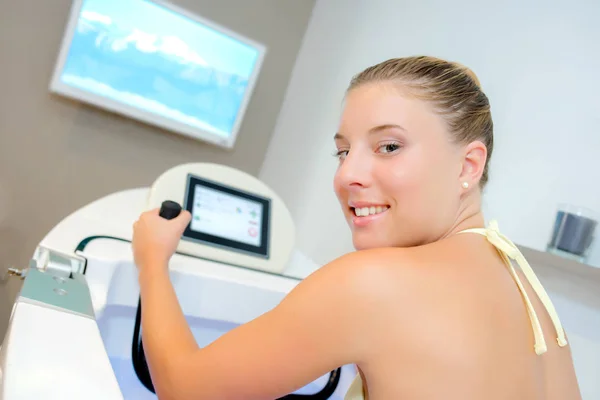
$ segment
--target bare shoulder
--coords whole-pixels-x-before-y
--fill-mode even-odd
[[[333,291],[340,295],[361,300],[374,299],[385,293],[386,288],[397,290],[396,280],[404,274],[406,279],[412,274],[410,270],[419,270],[415,267],[419,262],[418,258],[413,255],[410,249],[403,249],[388,248],[358,251],[343,255],[327,264],[308,277],[303,284],[324,290]],[[403,281],[407,284],[411,283],[403,278]]]
[[[408,295],[411,291],[411,287],[417,286],[419,290],[423,290],[422,284],[424,280],[435,280],[434,275],[440,273],[449,262],[448,258],[443,256],[444,248],[440,246],[424,246],[416,248],[383,248],[358,251],[346,254],[332,261],[314,273],[306,279],[306,284],[320,287],[324,290],[334,290],[339,295],[343,295],[364,300],[381,298],[385,300],[386,295],[392,293],[396,295],[401,288]]]
[[[440,282],[439,270],[443,269],[435,262],[434,249],[394,248],[382,248],[349,253],[338,258],[327,264],[306,278],[288,297],[290,301],[298,300],[303,302],[314,303],[315,307],[330,304],[338,308],[340,317],[347,315],[356,324],[361,326],[384,321],[376,321],[377,318],[386,318],[384,311],[392,306],[396,315],[401,316],[403,304],[415,312],[415,299],[427,297],[427,291],[435,292],[436,281]]]
[[[365,372],[374,371],[366,365],[381,365],[384,353],[411,360],[411,352],[427,343],[427,354],[432,353],[434,358],[439,358],[447,351],[442,339],[449,337],[459,342],[466,327],[465,320],[472,312],[465,312],[465,302],[459,299],[471,289],[461,290],[465,282],[455,268],[448,268],[447,251],[453,252],[451,248],[436,245],[419,248],[388,248],[359,251],[346,254],[325,265],[301,282],[278,306],[273,315],[286,326],[302,326],[303,335],[311,337],[310,343],[316,354],[327,354],[328,360],[335,360],[341,364],[354,363],[366,368]],[[439,333],[439,327],[444,327],[443,338]],[[475,300],[467,304],[479,304]],[[457,264],[456,260],[450,260],[452,264]]]
[[[384,248],[358,251],[346,254],[329,263],[308,277],[297,288],[298,300],[312,302],[322,305],[328,303],[338,307],[340,317],[347,316],[358,331],[367,325],[372,332],[375,325],[387,329],[392,319],[405,327],[409,326],[417,330],[420,326],[415,322],[423,320],[422,316],[426,315],[432,320],[438,317],[445,320],[448,315],[459,313],[465,296],[475,296],[471,289],[470,278],[465,278],[468,273],[451,247],[443,243],[411,248]],[[449,310],[453,306],[457,310]]]

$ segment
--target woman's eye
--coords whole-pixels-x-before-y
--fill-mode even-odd
[[[397,151],[401,147],[399,143],[386,143],[388,144],[384,144],[379,147],[379,151],[383,153],[391,153]]]
[[[333,155],[339,159],[341,160],[347,156],[348,150],[336,150]]]

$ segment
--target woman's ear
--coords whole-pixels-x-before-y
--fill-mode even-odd
[[[474,141],[465,147],[464,154],[463,165],[460,177],[460,181],[463,187],[473,187],[478,185],[485,167],[487,158],[487,149],[484,143],[480,141]],[[464,185],[466,181],[467,185]]]

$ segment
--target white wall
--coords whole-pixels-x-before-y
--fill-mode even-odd
[[[332,136],[336,129],[344,91],[352,75],[367,66],[392,57],[420,54],[427,54],[458,61],[470,67],[477,73],[492,104],[496,143],[491,165],[491,177],[485,200],[486,216],[500,220],[500,228],[516,242],[538,249],[546,247],[558,202],[574,203],[600,211],[600,102],[596,94],[600,92],[600,25],[596,24],[600,13],[600,2],[593,0],[562,1],[514,0],[503,2],[461,0],[448,3],[442,0],[405,1],[365,0],[322,0],[317,2],[260,177],[284,197],[298,224],[298,246],[320,262],[326,262],[351,248],[350,239],[334,196],[331,184],[336,162],[330,155],[334,150]],[[600,265],[600,238],[593,249],[591,261]]]
[[[397,1],[373,0],[318,0],[294,70],[285,101],[260,175],[287,203],[297,223],[299,248],[319,263],[324,263],[352,249],[350,236],[333,192],[332,181],[337,162],[331,155],[334,149],[332,137],[337,127],[343,93],[352,75],[370,65],[393,57],[426,54],[461,62],[476,71],[491,101],[495,126],[495,147],[484,207],[487,217],[499,220],[501,230],[518,243],[543,250],[549,236],[558,202],[566,202],[588,207],[600,212],[600,108],[600,46],[600,2],[593,0],[558,1],[524,0],[494,1],[457,0],[450,3],[442,0]],[[590,361],[600,359],[599,302],[592,307],[571,296],[576,288],[551,292],[572,330],[578,370],[586,400],[600,398],[600,388],[596,381],[598,363]],[[600,237],[594,247],[590,261],[600,266]]]

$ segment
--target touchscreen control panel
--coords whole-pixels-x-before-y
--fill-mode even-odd
[[[271,204],[270,199],[196,176],[188,175],[184,208],[192,214],[192,219],[184,233],[184,239],[200,242],[260,257],[269,258],[269,243]]]

